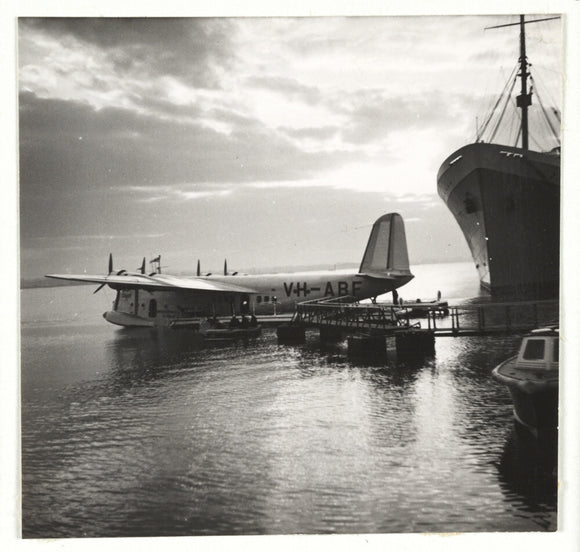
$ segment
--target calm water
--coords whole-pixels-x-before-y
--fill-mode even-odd
[[[122,330],[107,324],[100,316],[114,298],[112,290],[93,295],[89,286],[63,288],[22,290],[22,435],[23,537],[222,535],[242,534],[547,531],[556,529],[555,480],[550,466],[538,454],[536,443],[514,430],[508,392],[489,377],[492,367],[518,349],[519,338],[438,338],[435,358],[409,363],[391,361],[379,366],[347,361],[345,343],[321,348],[316,332],[302,346],[278,346],[274,330],[266,330],[259,339],[246,345],[199,346],[187,331]],[[400,294],[408,299],[433,297],[439,288],[447,299],[475,297],[479,290],[471,264],[416,266],[417,278]]]

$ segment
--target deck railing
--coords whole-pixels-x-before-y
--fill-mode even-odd
[[[557,300],[545,300],[543,301],[533,301],[467,304],[449,307],[449,317],[441,318],[433,312],[427,313],[427,327],[434,330],[437,335],[454,335],[504,333],[527,331],[541,326],[558,324],[559,312],[559,305]]]

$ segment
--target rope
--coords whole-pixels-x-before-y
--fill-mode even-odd
[[[501,113],[497,122],[496,123],[489,141],[492,143],[498,130],[504,115],[507,107],[510,101],[511,95],[512,92],[516,82],[515,78],[512,83],[511,87],[507,95],[507,99],[504,105]]]
[[[518,68],[517,64],[512,71],[505,85],[489,115],[487,119],[481,128],[477,137],[476,141],[480,141],[481,138],[484,134],[499,104],[504,96],[507,89],[514,75]],[[510,93],[515,84],[515,78],[511,84]]]
[[[522,129],[521,125],[520,124],[518,131],[514,144],[514,147],[517,147],[518,142],[520,138]]]
[[[554,128],[550,120],[547,112],[541,100],[538,90],[536,90],[536,96],[537,98],[546,122],[548,125],[551,131],[553,136],[558,143],[559,143],[559,136],[555,129]],[[530,79],[533,84],[534,82],[533,77],[530,74]]]

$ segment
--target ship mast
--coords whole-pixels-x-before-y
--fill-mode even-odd
[[[527,21],[525,21],[525,15],[520,15],[520,19],[519,23],[513,23],[488,27],[485,29],[491,29],[519,25],[520,27],[520,71],[518,75],[521,80],[521,91],[520,95],[516,97],[516,105],[522,110],[521,125],[522,149],[526,150],[529,149],[528,136],[528,108],[532,103],[532,93],[527,91],[527,79],[529,75],[526,53],[525,26],[526,24],[557,19],[561,18],[558,16]]]
[[[528,106],[532,104],[531,93],[527,93],[527,78],[529,74],[527,70],[526,45],[525,38],[525,24],[524,15],[520,15],[520,73],[519,75],[521,79],[521,94],[516,98],[517,102],[517,106],[521,108],[522,112],[522,122],[521,126],[522,130],[522,148],[527,151],[528,147]]]

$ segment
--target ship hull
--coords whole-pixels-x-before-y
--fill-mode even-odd
[[[456,219],[467,241],[483,287],[494,294],[517,296],[554,297],[558,295],[559,285],[560,201],[560,159],[558,155],[537,152],[493,144],[476,143],[461,148],[446,159],[438,173],[438,192]]]

